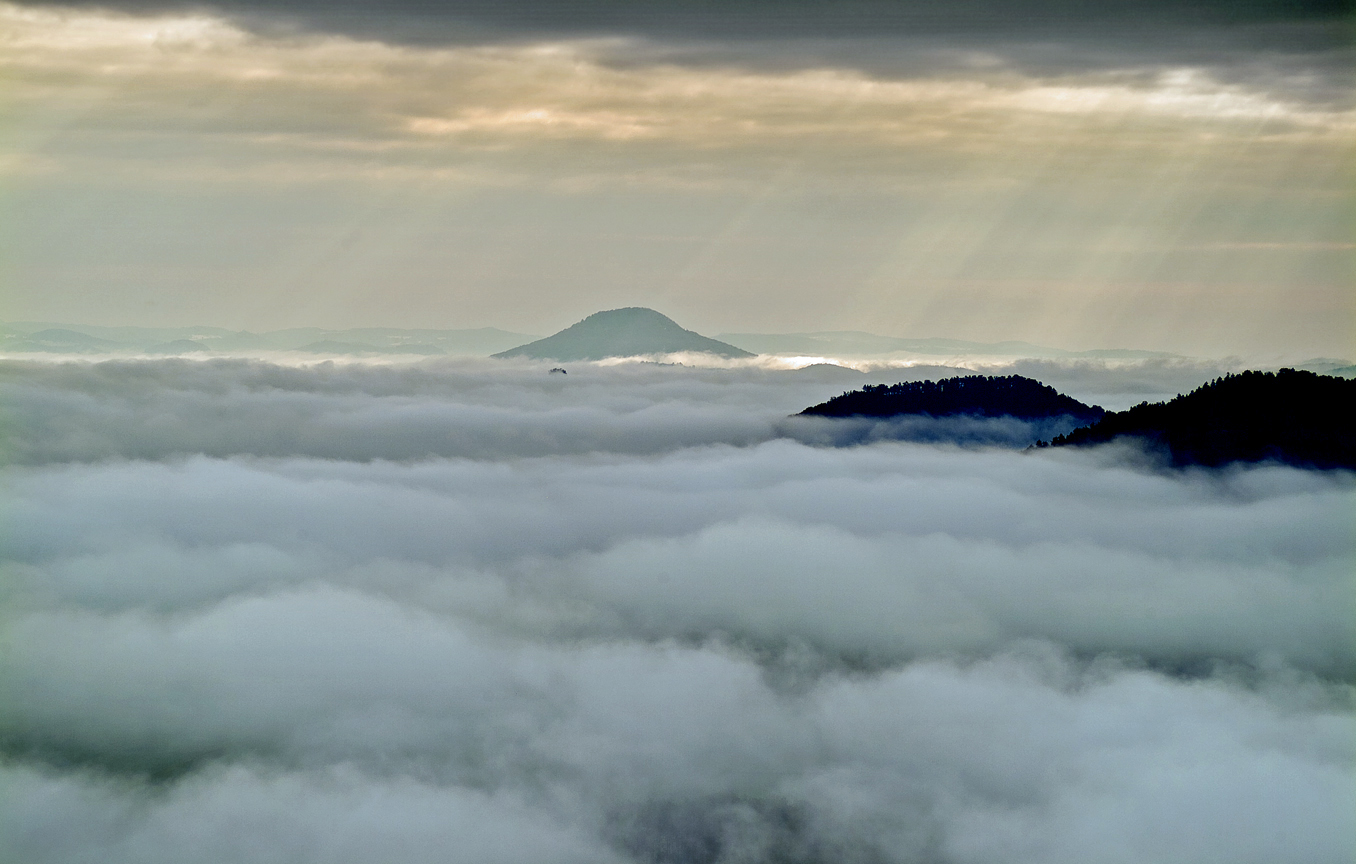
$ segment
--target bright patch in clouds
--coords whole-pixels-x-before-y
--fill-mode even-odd
[[[872,78],[850,69],[813,69],[776,74],[756,73],[738,67],[706,68],[639,62],[647,46],[621,39],[519,45],[418,48],[328,36],[272,37],[248,33],[222,19],[201,16],[140,18],[101,12],[40,11],[9,5],[0,7],[0,43],[7,49],[4,65],[23,96],[28,87],[50,87],[51,76],[143,90],[165,110],[213,87],[229,86],[244,102],[283,100],[297,113],[283,116],[242,103],[243,119],[280,132],[339,122],[350,134],[399,138],[402,129],[422,135],[485,136],[523,142],[563,136],[617,140],[700,141],[703,147],[742,146],[785,138],[825,137],[849,148],[861,146],[861,135],[882,144],[936,141],[938,137],[982,140],[1010,123],[1038,124],[1040,115],[1107,115],[1124,119],[1170,117],[1200,122],[1273,121],[1324,131],[1351,131],[1350,111],[1321,111],[1214,81],[1203,69],[1175,69],[1132,85],[1097,80],[1048,82],[1000,69],[980,78],[933,76],[908,81]],[[330,99],[356,108],[357,117],[327,117]],[[323,99],[309,105],[307,93]]]

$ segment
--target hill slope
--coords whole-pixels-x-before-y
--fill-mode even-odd
[[[549,337],[493,355],[500,358],[521,357],[567,361],[599,360],[611,357],[617,357],[685,352],[701,352],[729,358],[751,357],[756,355],[729,344],[686,330],[670,319],[656,311],[640,307],[630,307],[599,312]]]
[[[1356,468],[1356,437],[1353,433],[1352,410],[1356,403],[1356,381],[1284,368],[1277,373],[1249,371],[1221,378],[1165,403],[1143,403],[1128,410],[1107,415],[1100,422],[1053,439],[1053,446],[1097,444],[1124,436],[1136,437],[1166,451],[1173,465],[1220,466],[1231,462],[1274,460],[1304,467]]]
[[[868,386],[803,410],[802,415],[833,417],[891,417],[904,414],[927,414],[935,417],[961,415],[993,417],[1010,416],[1022,419],[1037,419],[1067,415],[1086,422],[1098,420],[1106,413],[1100,407],[1086,405],[1035,380],[1015,375],[1002,377],[968,376],[939,380]]]

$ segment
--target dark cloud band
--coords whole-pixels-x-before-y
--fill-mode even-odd
[[[496,0],[404,0],[377,3],[366,0],[289,0],[279,3],[256,0],[227,0],[205,6],[267,26],[285,25],[419,41],[455,39],[468,28],[480,35],[623,34],[669,37],[736,38],[841,37],[936,34],[1094,33],[1111,26],[1123,31],[1159,31],[1172,27],[1222,26],[1339,19],[1351,11],[1349,0],[1260,0],[1242,3],[1223,0],[1189,3],[1166,0],[1120,0],[1091,4],[1075,0],[1035,3],[1012,0],[960,0],[956,2],[892,0],[750,0],[730,3],[711,0],[522,0],[501,3]],[[86,3],[79,0],[50,5],[87,6],[145,12],[204,8],[204,4],[161,0],[128,0]]]

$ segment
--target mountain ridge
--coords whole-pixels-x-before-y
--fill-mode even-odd
[[[1178,356],[1167,352],[1132,349],[1096,349],[1085,351],[1073,351],[1011,340],[992,343],[937,337],[923,338],[892,337],[860,331],[817,331],[794,333],[721,333],[717,338],[761,354],[773,354],[881,356],[891,354],[958,355],[962,354],[1015,357],[1050,358],[1132,359],[1164,358]]]
[[[1005,376],[970,375],[931,381],[902,382],[891,385],[868,385],[803,410],[800,415],[838,418],[855,417],[885,418],[908,414],[923,414],[935,417],[962,415],[986,417],[1010,416],[1026,420],[1065,416],[1084,421],[1100,420],[1106,413],[1100,406],[1084,404],[1036,380],[1017,375]]]
[[[1350,417],[1351,407],[1356,404],[1356,380],[1287,368],[1274,372],[1247,371],[1224,376],[1166,402],[1140,404],[1125,411],[1110,413],[1096,423],[1054,438],[1048,446],[1078,446],[1105,443],[1118,438],[1134,438],[1165,454],[1172,465],[1217,467],[1234,462],[1276,461],[1301,467],[1326,468],[1356,468],[1356,439]]]
[[[206,326],[190,327],[121,327],[82,325],[61,325],[43,322],[10,322],[0,324],[0,351],[44,353],[103,354],[149,353],[154,354],[205,352],[298,351],[306,353],[406,353],[436,355],[484,356],[537,337],[491,327],[446,330],[367,327],[342,330],[306,327],[257,332]]]

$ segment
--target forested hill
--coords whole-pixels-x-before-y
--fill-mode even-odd
[[[890,385],[872,385],[847,393],[806,409],[800,414],[830,417],[889,417],[905,414],[925,414],[938,417],[951,415],[1010,416],[1022,419],[1038,419],[1068,415],[1085,422],[1097,421],[1106,413],[1102,408],[1081,403],[1034,379],[1015,375],[1002,377],[980,376],[957,377],[935,381],[909,382]]]
[[[1249,371],[1223,377],[1165,403],[1143,403],[1128,410],[1106,415],[1100,422],[1053,439],[1052,446],[1103,443],[1122,436],[1139,437],[1166,451],[1174,465],[1220,466],[1231,462],[1273,460],[1305,467],[1332,468],[1356,468],[1356,438],[1351,421],[1356,400],[1356,380],[1282,368],[1278,373]]]

